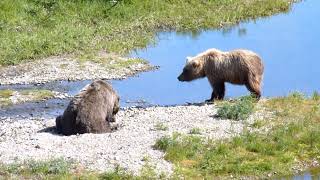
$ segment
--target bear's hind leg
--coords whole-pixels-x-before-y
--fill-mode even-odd
[[[205,101],[207,102],[211,102],[215,100],[222,100],[224,98],[225,94],[225,84],[223,83],[215,83],[213,86],[214,89],[211,95],[211,99]]]

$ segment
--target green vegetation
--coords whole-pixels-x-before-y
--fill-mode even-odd
[[[39,179],[43,179],[44,177],[49,178],[56,178],[61,179],[70,176],[70,170],[71,164],[61,159],[56,159],[49,161],[45,162],[39,161],[41,162],[32,161],[22,164],[13,164],[5,166],[6,165],[0,165],[0,178],[2,177],[7,178],[12,177],[16,177],[16,179],[21,179],[19,178],[28,179],[32,179],[34,178]]]
[[[201,129],[199,128],[192,128],[189,133],[190,134],[201,134]]]
[[[45,99],[52,98],[54,97],[54,93],[52,91],[43,89],[31,89],[29,90],[23,90],[18,93],[22,94],[20,95],[27,96],[31,97],[33,101],[36,101]]]
[[[177,174],[190,178],[212,178],[216,177],[225,178],[232,176],[237,177],[265,177],[269,174],[277,174],[278,176],[287,175],[292,173],[292,167],[301,165],[310,163],[313,160],[320,160],[320,99],[318,94],[314,94],[310,99],[299,94],[295,93],[287,97],[275,98],[263,103],[263,107],[274,113],[272,120],[273,124],[267,132],[263,132],[255,131],[251,132],[247,131],[240,135],[232,138],[218,141],[208,140],[204,140],[199,137],[178,134],[174,134],[171,138],[166,136],[158,140],[155,145],[155,148],[165,151],[165,158],[175,164],[177,169]],[[263,123],[258,123],[257,127],[261,127]]]
[[[167,131],[168,130],[168,126],[167,126],[163,123],[158,123],[155,125],[155,129],[159,131]]]
[[[255,128],[260,128],[266,125],[267,121],[265,121],[262,119],[257,119],[259,120],[255,120],[250,126],[250,127]]]
[[[13,95],[14,91],[7,89],[5,90],[0,90],[0,98],[8,98]]]
[[[254,110],[254,106],[255,106],[254,102],[255,100],[253,97],[249,96],[244,96],[246,97],[242,97],[234,102],[236,103],[225,102],[220,106],[218,110],[217,115],[222,118],[237,120],[243,120],[249,117],[249,116]]]
[[[155,173],[154,169],[151,165],[147,163],[143,167],[141,171],[140,176],[136,176],[131,173],[127,172],[120,167],[116,167],[114,171],[102,173],[98,173],[90,171],[83,170],[78,170],[71,162],[67,162],[62,159],[55,159],[48,161],[32,161],[21,164],[0,165],[0,179],[4,178],[5,179],[93,179],[110,180],[133,179],[137,180],[152,179],[165,179],[166,176],[162,174],[158,175]]]
[[[118,55],[111,53],[107,54],[106,52],[100,52],[97,54],[90,53],[84,54],[82,54],[78,59],[79,62],[82,63],[89,61],[90,61],[101,64],[103,66],[107,69],[130,68],[132,65],[137,64],[147,64],[147,61],[143,59],[139,58],[127,58],[121,57]]]
[[[131,50],[144,47],[155,41],[155,34],[160,31],[170,30],[183,31],[199,31],[203,29],[216,28],[231,26],[240,22],[267,16],[277,13],[289,11],[292,0],[233,0],[205,1],[191,0],[187,1],[177,0],[156,0],[152,1],[144,0],[122,0],[115,4],[113,1],[101,0],[66,1],[64,0],[0,0],[0,65],[5,65],[16,64],[28,59],[35,59],[52,55],[71,54],[79,56],[90,54],[97,54],[100,50],[104,50],[120,54],[127,53]]]
[[[111,172],[104,173],[96,177],[95,179],[114,180],[123,180],[132,179],[137,180],[152,179],[156,180],[157,179],[167,179],[167,177],[166,175],[162,173],[159,175],[157,175],[153,167],[147,162],[143,167],[139,176],[136,176],[123,170],[122,168],[118,167],[113,171]]]
[[[132,58],[127,60],[123,61],[125,60],[120,60],[116,61],[116,64],[113,64],[106,67],[109,68],[109,67],[114,69],[121,68],[128,68],[133,65],[136,64],[145,64],[148,62],[144,60],[139,58]]]
[[[134,175],[128,173],[123,170],[122,168],[118,167],[114,170],[115,171],[109,172],[102,174],[100,179],[110,180],[114,180],[129,179],[134,179]]]
[[[28,101],[39,101],[45,99],[52,98],[54,97],[54,93],[53,92],[49,90],[37,89],[30,89],[26,90],[17,91],[11,90],[0,90],[0,107],[8,106],[10,105]],[[11,98],[13,96],[17,96],[13,99],[15,99],[15,102],[13,102]]]
[[[14,91],[10,90],[0,90],[0,107],[7,106],[11,104],[11,102],[10,97],[13,95]]]

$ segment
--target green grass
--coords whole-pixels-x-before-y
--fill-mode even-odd
[[[258,128],[258,129],[266,125],[267,122],[262,119],[258,119],[254,121],[250,126],[250,127],[254,128]]]
[[[154,167],[147,162],[143,167],[139,176],[137,176],[131,173],[126,171],[122,168],[118,166],[112,171],[102,173],[98,173],[93,171],[89,171],[82,169],[77,171],[76,165],[72,164],[72,162],[68,162],[62,159],[55,159],[47,161],[31,161],[20,164],[12,164],[6,165],[0,164],[0,179],[62,179],[89,179],[96,180],[94,179],[108,180],[112,180],[133,179],[137,180],[152,179],[165,179],[166,175],[162,174],[158,175],[155,172]]]
[[[161,173],[158,175],[155,171],[154,167],[152,166],[148,163],[146,163],[143,167],[141,171],[139,176],[135,175],[132,174],[125,171],[121,168],[120,167],[116,167],[116,168],[114,171],[103,173],[96,177],[95,179],[112,180],[126,180],[130,179],[139,180],[143,180],[147,179],[150,180],[167,179],[167,175]]]
[[[0,90],[0,107],[2,107],[7,106],[12,104],[11,100],[10,99],[11,96],[13,95],[14,91],[7,89],[5,90]]]
[[[41,89],[31,89],[29,90],[23,90],[19,92],[20,94],[24,96],[29,96],[33,98],[31,99],[35,101],[51,98],[55,97],[54,96],[53,92],[49,90]]]
[[[201,129],[199,128],[192,128],[189,132],[189,134],[201,134]]]
[[[41,179],[45,179],[43,178],[52,179],[62,179],[66,177],[70,176],[70,172],[71,164],[67,162],[62,159],[54,159],[56,160],[44,161],[31,161],[21,164],[0,165],[0,178],[2,177],[7,178],[12,177],[16,177],[16,179],[21,179],[19,178],[28,179],[34,179],[32,178]]]
[[[155,129],[159,131],[167,131],[168,130],[168,126],[163,123],[158,123],[155,125]]]
[[[129,68],[133,65],[136,64],[147,64],[147,61],[143,59],[139,58],[125,58],[113,53],[108,53],[100,51],[98,54],[90,53],[84,54],[83,52],[77,60],[81,63],[86,63],[84,62],[91,61],[97,63],[98,63],[104,67],[104,68],[109,69]],[[60,67],[63,68],[65,67]]]
[[[139,58],[132,58],[130,59],[124,60],[120,60],[116,61],[116,63],[115,64],[107,65],[106,69],[107,68],[111,68],[113,69],[122,68],[128,68],[135,64],[145,64],[148,62],[144,60]]]
[[[274,124],[268,132],[252,132],[246,131],[239,136],[229,139],[216,141],[210,140],[205,140],[195,136],[175,134],[171,137],[166,136],[160,139],[156,142],[155,147],[165,152],[165,159],[174,163],[176,168],[176,173],[187,178],[227,178],[231,175],[235,177],[267,177],[267,175],[276,173],[278,176],[282,176],[292,174],[292,167],[307,164],[314,160],[320,160],[320,97],[314,95],[310,98],[305,97],[300,94],[295,93],[287,97],[275,98],[269,100],[262,106],[272,112],[276,112],[272,120]]]
[[[0,90],[0,107],[10,106],[11,105],[15,103],[19,103],[27,101],[39,101],[45,99],[53,98],[54,97],[54,93],[53,92],[49,90],[39,89],[29,89],[18,91],[16,91],[8,89],[9,90]],[[15,93],[18,95],[17,102],[12,102],[12,100],[10,99],[14,94]]]
[[[128,179],[132,179],[136,178],[133,176],[135,175],[125,172],[122,168],[118,167],[114,170],[115,171],[103,173],[100,177],[102,177],[99,179],[110,180],[117,180]]]
[[[17,64],[25,60],[46,57],[51,55],[72,54],[80,57],[87,54],[95,54],[101,50],[123,54],[135,49],[145,47],[149,44],[155,42],[155,34],[160,31],[170,30],[183,31],[196,31],[229,26],[236,24],[240,22],[267,16],[282,12],[289,12],[292,0],[231,0],[209,1],[187,0],[189,1],[175,0],[156,0],[152,1],[144,0],[124,0],[113,7],[112,1],[102,0],[86,0],[82,1],[78,0],[73,1],[57,0],[0,0],[0,65],[6,65]]]
[[[222,118],[237,120],[242,120],[246,119],[253,113],[255,104],[254,102],[255,100],[253,97],[249,96],[245,96],[240,98],[233,103],[227,102],[225,102],[218,108],[217,115]]]
[[[14,91],[7,89],[3,90],[0,90],[0,98],[8,98],[13,95]]]

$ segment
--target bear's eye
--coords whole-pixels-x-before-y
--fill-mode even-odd
[[[188,73],[190,71],[187,69],[182,70],[185,72],[183,73]]]

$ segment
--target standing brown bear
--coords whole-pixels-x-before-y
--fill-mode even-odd
[[[224,52],[217,49],[209,49],[193,57],[187,57],[187,61],[182,73],[178,78],[179,81],[190,81],[201,78],[207,77],[213,89],[213,91],[210,99],[205,101],[212,101],[216,99],[220,100],[224,98],[225,92],[225,82],[241,85],[246,85],[247,89],[254,95],[259,99],[261,96],[261,89],[264,67],[261,58],[255,53],[251,51],[247,50],[235,50],[227,52]]]
[[[98,133],[111,132],[110,122],[115,122],[114,116],[118,112],[119,108],[119,97],[113,89],[111,85],[101,80],[96,80],[82,89],[80,93],[73,98],[64,112],[63,115],[56,117],[56,127],[58,132],[67,135],[89,133]]]

